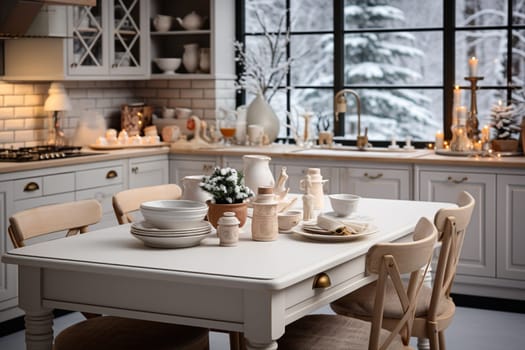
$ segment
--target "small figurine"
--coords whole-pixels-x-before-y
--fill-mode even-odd
[[[303,220],[306,221],[314,219],[315,216],[314,211],[314,203],[315,197],[311,194],[312,184],[310,175],[306,175],[305,179],[305,183],[304,190],[305,188],[305,193],[302,197],[303,203]]]
[[[286,187],[286,183],[288,179],[288,176],[286,172],[287,168],[282,166],[281,171],[281,172],[277,180],[274,190],[274,192],[279,201],[280,201],[284,200],[287,195],[288,194],[290,189]]]

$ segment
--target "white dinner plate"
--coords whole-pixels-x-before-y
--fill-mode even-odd
[[[138,234],[131,231],[131,233],[134,237],[142,241],[146,246],[154,248],[182,248],[191,247],[199,245],[202,240],[208,236],[208,234],[203,234],[187,236],[173,235],[174,236],[158,235],[160,236]]]
[[[207,221],[202,221],[198,222],[195,226],[190,228],[172,229],[163,229],[157,228],[150,223],[146,221],[142,221],[140,222],[132,223],[130,231],[140,234],[157,235],[191,235],[209,233],[211,232],[212,228],[211,224]]]
[[[294,228],[292,232],[308,239],[319,241],[328,242],[345,242],[352,241],[377,232],[378,230],[377,226],[370,224],[368,228],[363,232],[358,234],[346,235],[332,235],[322,234],[307,232],[304,230],[303,225],[299,225]]]

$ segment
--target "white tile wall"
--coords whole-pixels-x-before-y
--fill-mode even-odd
[[[160,116],[162,106],[191,108],[196,115],[207,120],[214,120],[219,107],[233,109],[235,105],[235,90],[233,80],[200,80],[160,80],[138,81],[86,81],[64,82],[65,87],[73,105],[73,110],[67,112],[61,124],[66,136],[72,136],[80,118],[85,110],[94,111],[105,118],[107,127],[120,128],[120,105],[135,102],[142,102],[152,105]],[[0,81],[0,147],[11,147],[31,146],[45,144],[47,138],[48,118],[47,113],[42,109],[48,94],[49,83],[16,83]]]

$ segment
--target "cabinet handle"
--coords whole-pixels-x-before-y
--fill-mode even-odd
[[[34,182],[31,182],[26,184],[23,190],[25,192],[32,192],[40,189],[38,184]]]
[[[119,175],[118,174],[115,170],[110,170],[106,175],[106,179],[110,179],[115,178]]]
[[[367,173],[364,173],[364,176],[369,179],[373,180],[381,178],[383,175],[383,173],[379,173],[376,175],[371,175]]]
[[[331,286],[331,282],[330,278],[327,274],[323,272],[315,276],[314,279],[312,289],[322,289],[327,288]]]
[[[139,171],[139,167],[138,166],[136,167],[132,167],[131,172],[134,174],[138,174]]]
[[[459,184],[464,182],[468,180],[468,176],[467,178],[466,176],[458,180],[455,179],[450,176],[447,179],[448,181],[453,183],[455,184]]]

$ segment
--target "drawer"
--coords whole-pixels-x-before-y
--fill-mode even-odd
[[[74,173],[68,173],[56,174],[16,180],[14,185],[15,189],[14,198],[18,200],[62,193],[71,192],[75,190],[75,178]]]
[[[43,196],[32,198],[25,199],[21,200],[16,200],[14,203],[14,212],[16,212],[45,205],[55,204],[73,201],[75,196],[73,191],[68,193],[60,194],[48,196]]]
[[[123,182],[123,166],[109,166],[111,167],[106,167],[86,170],[76,173],[76,178],[77,190],[80,190],[105,186],[111,185],[122,184]]]
[[[113,215],[114,211],[112,205],[112,196],[116,193],[121,191],[124,189],[122,184],[115,185],[96,188],[77,191],[76,196],[76,200],[80,200],[95,199],[101,204],[103,213],[105,214],[109,213]]]

